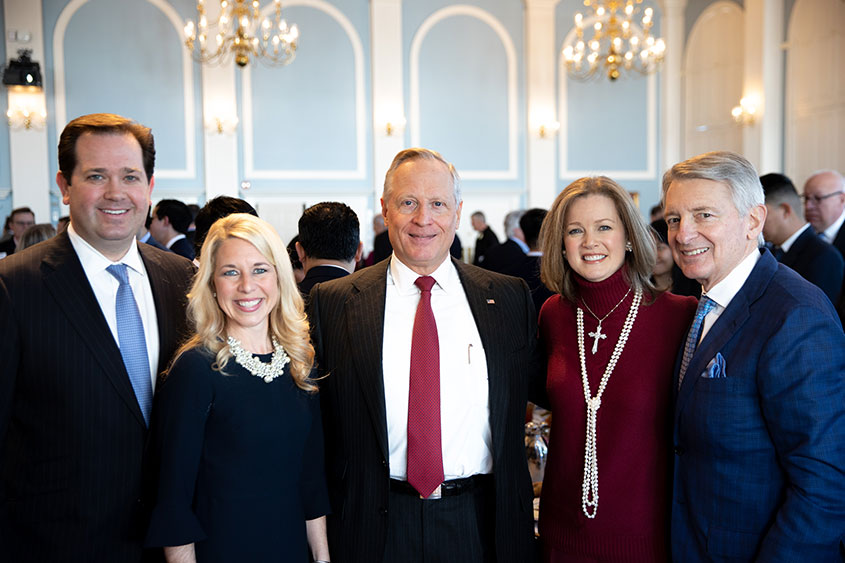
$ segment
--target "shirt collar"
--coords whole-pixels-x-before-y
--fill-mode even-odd
[[[114,262],[106,257],[83,238],[76,232],[71,223],[68,227],[67,231],[72,246],[84,268],[87,272],[95,273],[105,269],[112,264],[122,263],[143,276],[147,275],[134,236],[132,243],[124,256],[120,259]]]
[[[412,270],[399,260],[394,253],[391,258],[388,270],[388,284],[392,283],[397,289],[400,295],[409,295],[420,291],[415,285],[415,281],[420,275]],[[447,292],[455,288],[455,284],[461,284],[455,267],[452,262],[451,257],[447,256],[443,262],[430,276],[434,278],[436,283],[435,286]]]
[[[845,222],[845,211],[845,209],[836,221],[835,221],[826,229],[823,232],[827,238],[828,242],[832,243]]]
[[[710,292],[706,292],[706,296],[714,301],[723,308],[727,308],[730,302],[740,290],[750,275],[761,255],[758,249],[755,250],[746,257],[721,281],[711,288]]]
[[[165,246],[169,249],[176,241],[187,238],[186,237],[186,235],[180,233],[175,236],[169,240]]]
[[[510,238],[508,239],[513,241],[522,249],[523,253],[528,253],[530,249],[529,248],[527,244],[521,240],[515,237],[508,237]]]
[[[782,250],[787,253],[791,247],[803,232],[810,226],[808,222],[804,226],[797,230],[794,234],[784,241],[782,245],[780,245]]]

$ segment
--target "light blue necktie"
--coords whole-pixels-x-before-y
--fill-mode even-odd
[[[678,390],[680,388],[685,374],[689,365],[694,352],[697,346],[703,323],[705,316],[716,306],[716,302],[706,296],[702,296],[699,302],[696,312],[695,317],[685,344],[679,376]]]
[[[119,281],[115,304],[119,344],[121,354],[145,422],[148,427],[152,400],[152,388],[149,363],[144,329],[139,310],[128,277],[127,266],[123,264],[115,264],[108,267],[107,271]]]

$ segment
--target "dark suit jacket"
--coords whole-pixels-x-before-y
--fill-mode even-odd
[[[145,242],[147,244],[164,251],[168,251],[167,247],[163,245],[156,239],[151,235],[150,235]]]
[[[840,253],[845,260],[845,225],[839,231],[833,241],[833,245]],[[838,310],[841,322],[845,325],[845,281],[842,287],[840,298],[838,305]]]
[[[837,304],[839,299],[843,283],[843,275],[845,275],[845,261],[835,248],[821,239],[811,228],[807,228],[795,241],[782,258],[780,262],[796,271],[803,277],[823,290],[833,304]]]
[[[671,532],[673,560],[692,563],[703,561],[840,561],[840,543],[845,527],[845,356],[845,337],[830,301],[820,290],[783,265],[779,265],[769,252],[765,251],[742,287],[695,350],[678,395],[674,418],[674,483]]]
[[[178,240],[172,244],[169,250],[189,260],[193,260],[195,256],[193,245],[185,238]]]
[[[326,444],[327,474],[333,513],[327,522],[333,562],[379,563],[383,559],[389,514],[388,497],[389,488],[388,441],[382,363],[387,260],[344,278],[316,286],[311,293],[310,315],[317,365],[328,376],[320,382]],[[524,449],[524,424],[528,380],[537,365],[536,338],[536,317],[525,283],[452,260],[456,265],[487,356],[496,512],[496,553],[498,563],[529,562],[533,535],[532,489]]]
[[[499,273],[519,277],[519,273],[523,267],[526,254],[518,244],[512,240],[509,239],[500,245],[491,249],[485,254],[485,258],[482,264],[483,268]]]
[[[141,542],[146,525],[140,499],[142,461],[147,430],[118,348],[66,232],[0,262],[0,442],[0,559],[18,562],[135,562],[141,560]],[[140,243],[139,248],[152,287],[159,330],[159,370],[166,366],[186,329],[185,296],[194,270],[190,263],[180,257]]]
[[[480,235],[476,242],[475,249],[475,253],[473,261],[473,265],[480,265],[484,258],[483,258],[486,253],[493,248],[497,247],[499,245],[499,241],[497,237],[490,227],[488,226]]]
[[[315,284],[324,282],[348,276],[349,272],[342,268],[331,265],[322,265],[310,268],[303,279],[299,284],[299,289],[302,294],[307,296]]]

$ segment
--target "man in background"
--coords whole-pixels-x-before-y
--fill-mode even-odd
[[[35,224],[35,216],[33,211],[27,207],[22,207],[13,210],[10,215],[10,225],[12,233],[12,237],[0,244],[0,258],[5,252],[5,255],[12,255],[20,244],[20,240],[26,230]]]
[[[192,218],[190,211],[187,205],[180,201],[172,199],[165,199],[158,202],[153,211],[152,218],[149,228],[152,236],[171,251],[192,261],[195,255],[193,247],[186,237]]]
[[[305,277],[299,284],[299,288],[303,295],[308,295],[315,284],[347,276],[354,271],[356,262],[360,259],[363,249],[360,237],[359,221],[354,211],[345,204],[336,202],[322,202],[306,209],[298,222],[299,238],[295,244],[298,257],[303,266]]]
[[[485,214],[480,211],[475,211],[471,217],[471,223],[474,230],[478,232],[478,236],[475,247],[475,252],[473,260],[473,264],[479,266],[484,259],[485,253],[491,249],[499,245],[499,241],[496,235],[486,222]]]
[[[141,500],[143,456],[157,376],[165,369],[187,329],[185,316],[186,296],[194,270],[189,260],[135,241],[136,234],[147,218],[153,186],[154,142],[149,128],[114,114],[94,114],[73,119],[60,135],[58,184],[72,219],[67,231],[24,252],[0,261],[0,450],[0,558],[18,563],[140,562],[147,515]]]
[[[773,245],[772,252],[777,260],[796,271],[803,277],[823,290],[834,305],[838,303],[845,273],[845,261],[835,248],[821,239],[804,219],[801,199],[790,179],[782,174],[773,173],[764,175],[760,179],[764,191],[767,214],[763,230],[764,239]]]
[[[526,255],[530,250],[525,241],[525,237],[520,227],[519,222],[525,210],[515,210],[508,213],[504,220],[504,227],[507,238],[505,242],[493,248],[486,252],[482,267],[495,272],[518,277],[519,269],[523,263]]]
[[[257,217],[257,212],[252,205],[242,199],[228,196],[218,196],[206,202],[206,203],[198,212],[194,220],[195,226],[194,243],[195,259],[197,266],[201,251],[202,246],[212,225],[219,219],[235,213],[248,213]]]
[[[676,372],[675,385],[677,392],[673,433],[674,468],[671,537],[673,560],[691,563],[707,561],[838,561],[841,556],[840,542],[845,525],[845,381],[845,335],[829,299],[816,287],[757,247],[766,217],[763,191],[756,170],[743,156],[725,151],[707,153],[674,165],[663,177],[663,201],[673,255],[685,275],[702,283],[703,293]]]

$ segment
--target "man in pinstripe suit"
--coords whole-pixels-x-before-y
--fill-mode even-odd
[[[536,366],[536,323],[531,296],[524,282],[464,264],[448,257],[462,206],[456,170],[437,153],[423,148],[400,151],[387,173],[382,205],[394,252],[391,258],[347,277],[317,285],[311,292],[310,316],[318,365],[327,376],[321,383],[328,477],[333,513],[328,522],[331,553],[334,563],[411,563],[427,561],[521,563],[532,559],[532,489],[524,452],[524,421],[528,380]],[[432,487],[421,487],[409,476],[421,459],[411,453],[412,418],[420,415],[413,398],[413,373],[425,372],[424,392],[439,388],[433,411],[425,411],[425,421],[436,426],[440,438],[435,440]],[[423,291],[430,292],[431,311],[436,325],[436,361],[412,361],[412,349],[418,345],[416,324]],[[430,289],[417,288],[421,277],[434,284]]]
[[[118,115],[98,114],[79,117],[66,126],[60,138],[58,183],[72,220],[68,231],[0,262],[0,525],[0,559],[17,562],[139,562],[143,556],[141,541],[146,523],[141,503],[141,473],[152,389],[157,374],[166,366],[185,329],[185,297],[193,270],[190,261],[135,241],[135,235],[147,216],[153,184],[154,145],[151,130]],[[135,299],[132,321],[141,321],[131,339],[138,361],[126,364],[120,348],[125,346],[117,288],[130,285],[129,299]],[[112,274],[115,266],[126,277],[120,281]],[[146,388],[136,394],[136,383]]]

